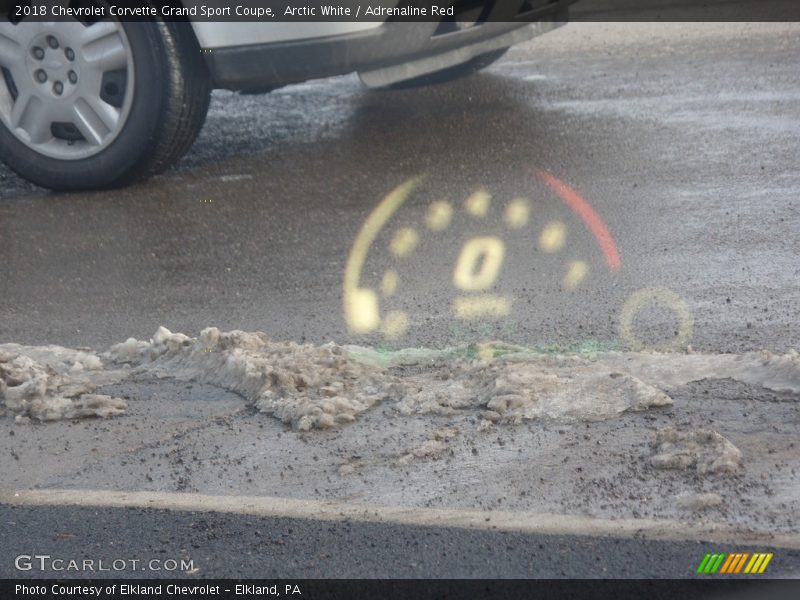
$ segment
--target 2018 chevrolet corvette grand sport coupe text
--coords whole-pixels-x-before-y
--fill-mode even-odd
[[[444,81],[477,71],[499,58],[508,47],[563,23],[570,0],[449,1],[447,15],[427,22],[402,22],[390,17],[382,21],[298,22],[265,21],[227,22],[157,17],[126,22],[105,12],[101,19],[75,9],[76,1],[55,3],[74,7],[64,16],[31,15],[31,11],[9,11],[0,22],[0,158],[20,175],[40,186],[62,190],[101,188],[124,185],[160,172],[178,160],[190,148],[204,122],[212,89],[219,88],[261,94],[282,85],[357,71],[365,85],[378,88]]]

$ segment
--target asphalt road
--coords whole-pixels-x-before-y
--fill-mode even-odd
[[[17,563],[27,569],[28,559],[17,560],[18,556],[46,555],[53,559],[65,559],[64,566],[72,559],[93,558],[95,571],[84,571],[82,576],[113,577],[113,571],[99,572],[101,559],[107,567],[120,559],[118,576],[134,578],[306,578],[419,578],[531,578],[552,579],[611,578],[630,579],[643,577],[642,564],[649,565],[645,577],[661,579],[684,579],[692,576],[706,552],[754,552],[754,548],[716,544],[711,548],[703,541],[671,542],[550,535],[440,527],[418,527],[394,524],[314,521],[229,514],[130,509],[0,507],[0,518],[8,532],[26,531],[25,540],[0,547],[0,578],[74,576],[75,572],[56,573],[36,559],[31,569],[22,573],[13,566]],[[773,549],[776,555],[770,565],[772,578],[798,577],[799,550]]]
[[[485,220],[469,219],[459,210],[450,228],[433,236],[422,230],[419,248],[398,270],[401,281],[392,303],[409,315],[409,331],[396,345],[441,346],[490,336],[528,344],[619,343],[619,312],[634,291],[655,286],[670,289],[686,302],[694,318],[693,347],[711,352],[766,348],[780,352],[797,345],[799,186],[797,27],[790,24],[571,25],[515,49],[489,73],[449,85],[393,92],[365,91],[355,77],[313,82],[253,98],[217,93],[204,131],[189,156],[176,169],[150,182],[119,191],[56,195],[32,188],[5,170],[0,171],[0,340],[103,347],[131,336],[148,338],[160,324],[192,335],[211,323],[223,329],[263,330],[278,340],[366,341],[349,333],[341,309],[343,270],[356,233],[373,208],[393,187],[424,173],[428,183],[396,214],[396,224],[419,225],[431,200],[447,197],[457,209],[471,192],[484,186],[495,199]],[[513,313],[501,321],[461,323],[454,318],[452,272],[463,241],[488,232],[506,240],[506,255],[495,289],[513,299]],[[618,248],[622,269],[610,271],[589,229],[530,172],[545,169],[577,190],[609,228]],[[672,311],[642,310],[638,335],[653,343],[670,339],[676,318]],[[530,225],[514,233],[503,227],[501,206],[518,195],[531,200]],[[566,243],[561,252],[546,255],[534,245],[540,229],[553,220],[566,224]],[[375,286],[392,258],[383,242],[379,237],[366,263],[362,284]],[[588,274],[573,293],[562,292],[561,281],[572,259],[586,262]]]
[[[361,280],[375,289],[394,258],[389,250],[394,227],[414,227],[421,234],[417,251],[397,268],[401,285],[387,304],[409,315],[409,331],[391,344],[440,346],[492,337],[537,346],[625,346],[619,334],[620,311],[634,291],[656,287],[670,290],[685,302],[694,322],[691,346],[709,352],[798,347],[800,188],[800,83],[796,77],[800,46],[797,24],[595,25],[565,28],[517,48],[487,73],[445,86],[390,92],[364,91],[355,77],[313,82],[255,98],[216,93],[204,132],[190,154],[175,169],[149,182],[120,191],[59,195],[37,190],[0,167],[0,342],[103,347],[131,336],[147,339],[160,324],[193,335],[212,323],[223,329],[263,330],[275,338],[301,341],[383,343],[381,335],[352,335],[342,313],[342,276],[355,236],[372,209],[395,186],[423,173],[426,181],[375,241]],[[202,542],[203,574],[253,575],[253,566],[290,569],[283,576],[643,576],[691,576],[690,543],[619,541],[611,553],[605,539],[579,538],[544,538],[451,530],[398,531],[364,524],[324,530],[307,523],[267,522],[262,529],[274,542],[291,528],[304,534],[265,553],[246,517],[203,517],[203,527],[221,533]],[[29,525],[1,550],[7,555],[26,539],[47,541],[67,523],[80,537],[144,552],[178,552],[191,543],[198,516],[95,511],[91,520],[75,509],[3,509],[2,520]],[[454,315],[453,269],[464,242],[485,234],[502,238],[507,250],[494,291],[512,300],[513,311],[502,319],[461,322]],[[540,168],[577,190],[611,232],[621,266],[615,270],[585,223],[533,173]],[[634,324],[637,337],[648,343],[669,341],[681,324],[673,308],[643,308]],[[420,227],[431,200],[448,199],[457,210],[451,227],[434,235]],[[518,196],[528,200],[530,224],[513,232],[504,224],[502,206]],[[546,252],[535,242],[548,223],[561,223],[567,232],[561,251]],[[473,219],[461,209],[464,198],[484,187],[493,199],[485,217]],[[582,261],[586,275],[572,292],[562,281],[574,261]],[[426,549],[415,562],[406,549],[415,543]],[[359,561],[341,560],[354,547]],[[391,541],[372,549],[367,540]],[[12,576],[5,558],[0,573]]]

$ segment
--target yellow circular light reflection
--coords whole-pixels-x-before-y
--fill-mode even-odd
[[[623,306],[620,314],[619,329],[620,336],[631,349],[635,351],[645,350],[666,351],[677,351],[685,349],[691,339],[693,330],[693,317],[687,304],[682,298],[672,291],[664,288],[646,288],[634,292],[628,299]],[[637,315],[642,309],[651,304],[660,304],[672,310],[676,315],[679,321],[677,333],[673,339],[662,344],[646,344],[639,339],[633,331],[633,323]]]

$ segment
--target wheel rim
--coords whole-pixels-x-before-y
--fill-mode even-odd
[[[42,155],[61,160],[77,160],[98,154],[115,140],[127,121],[132,102],[134,86],[134,63],[129,41],[120,22],[111,20],[89,22],[71,21],[55,23],[22,21],[0,23],[0,120],[12,134],[29,148]]]

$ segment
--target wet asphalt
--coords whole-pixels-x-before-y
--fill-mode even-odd
[[[798,280],[800,91],[796,76],[800,42],[794,25],[668,24],[572,24],[515,49],[488,73],[447,85],[391,92],[366,91],[354,76],[284,88],[264,97],[216,93],[206,126],[190,154],[174,170],[143,184],[117,191],[59,195],[33,188],[0,168],[0,341],[103,347],[130,337],[148,338],[160,324],[191,335],[208,325],[266,332],[278,340],[380,343],[383,337],[350,334],[342,312],[343,271],[356,234],[370,212],[390,190],[414,176],[427,178],[379,235],[365,263],[360,285],[376,289],[386,268],[399,273],[397,292],[382,308],[407,312],[409,331],[392,344],[436,346],[495,337],[532,345],[625,344],[619,334],[620,310],[636,290],[655,287],[671,290],[686,303],[695,323],[690,344],[704,351],[737,351],[762,348],[781,351],[798,345]],[[505,256],[492,291],[512,300],[511,315],[464,323],[455,318],[453,270],[464,242],[479,236],[496,236],[505,243]],[[544,169],[579,192],[604,222],[617,247],[622,267],[613,272],[588,227],[548,188],[532,175],[534,169]],[[673,309],[643,306],[633,323],[636,336],[648,344],[669,343],[680,323]],[[435,233],[424,229],[425,210],[434,199],[448,199],[456,211],[449,229]],[[418,248],[401,261],[387,251],[393,232],[404,225],[418,231]],[[516,196],[530,200],[527,226],[511,231],[502,221],[503,206]],[[539,234],[549,222],[563,222],[567,236],[559,252],[545,253],[536,246]],[[465,197],[482,187],[493,196],[485,218],[472,218],[461,208]],[[564,291],[561,282],[573,260],[587,265],[586,276],[573,292]]]
[[[692,347],[709,352],[798,348],[800,189],[800,81],[800,28],[786,24],[599,24],[567,27],[515,49],[485,74],[447,85],[390,92],[365,91],[354,76],[292,86],[261,97],[216,92],[206,126],[190,154],[169,173],[124,190],[66,195],[37,190],[0,166],[0,342],[103,347],[131,336],[147,339],[160,324],[191,335],[212,324],[225,329],[263,330],[276,339],[438,346],[495,337],[535,346],[626,346],[619,332],[621,308],[636,290],[664,287],[682,299],[693,319]],[[347,544],[340,530],[299,523],[303,544],[285,546],[251,539],[242,546],[240,532],[255,535],[248,517],[208,517],[204,522],[219,520],[213,553],[203,539],[204,573],[255,576],[254,569],[296,576],[691,576],[686,544],[620,542],[627,550],[609,550],[604,540],[518,536],[510,541],[485,532],[404,532],[410,544],[433,544],[430,559],[416,561],[392,527],[349,525],[359,543]],[[397,340],[351,334],[341,310],[343,273],[356,233],[375,205],[394,187],[419,174],[426,179],[377,238],[363,269],[361,283],[376,290],[386,269],[396,268],[401,285],[385,306],[409,315],[409,331]],[[5,557],[29,540],[47,540],[65,525],[82,524],[81,538],[97,544],[174,554],[190,543],[193,514],[100,512],[97,519],[83,519],[76,509],[35,509],[37,516],[2,549]],[[502,318],[463,322],[455,318],[453,270],[463,244],[476,236],[498,236],[507,250],[493,291],[512,300],[512,312]],[[620,269],[613,269],[587,225],[533,174],[543,169],[578,191],[608,227],[620,257]],[[673,308],[644,306],[632,324],[637,339],[654,344],[670,342],[682,324]],[[447,198],[457,210],[450,228],[434,235],[423,226],[428,205]],[[414,253],[401,262],[388,251],[394,230],[413,227],[420,237]],[[527,199],[531,214],[525,227],[512,230],[503,222],[503,206],[517,196]],[[546,253],[536,243],[542,228],[556,221],[566,228],[565,242],[558,252]],[[461,209],[464,199],[482,187],[493,199],[485,217],[474,218]],[[586,275],[574,291],[565,290],[561,279],[574,260],[586,264]],[[530,561],[538,544],[563,551],[563,560]],[[264,522],[264,533],[274,542],[290,526],[284,522]],[[3,521],[19,521],[28,509],[3,508]],[[507,560],[497,559],[497,547],[509,547]],[[5,558],[0,573],[14,577]],[[142,530],[166,533],[141,538]]]

